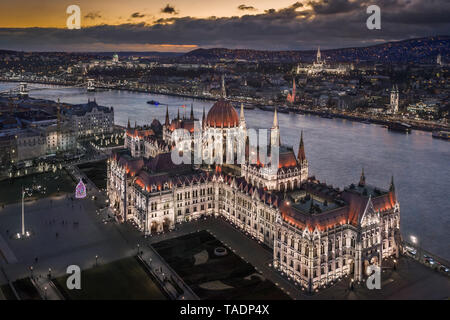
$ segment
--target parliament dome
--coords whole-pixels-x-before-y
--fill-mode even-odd
[[[207,126],[212,127],[218,128],[222,127],[226,128],[231,127],[237,127],[239,124],[239,117],[236,111],[231,104],[227,101],[222,99],[217,101],[209,111],[206,118],[206,122]]]

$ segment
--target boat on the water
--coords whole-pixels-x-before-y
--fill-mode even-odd
[[[333,119],[333,118],[330,114],[326,113],[322,114],[321,113],[320,117],[328,119]]]
[[[393,122],[388,125],[388,130],[400,132],[406,133],[410,133],[411,131],[411,125],[405,123],[397,122]]]
[[[285,114],[289,113],[289,109],[286,107],[280,107],[276,110],[280,113],[285,113]]]
[[[159,105],[160,103],[159,102],[154,100],[149,100],[151,101],[147,101],[147,104],[155,105]]]
[[[435,138],[446,140],[450,140],[450,132],[448,131],[439,131],[437,130],[432,132],[432,137]]]
[[[245,110],[252,110],[256,108],[256,106],[254,105],[248,104],[244,104],[243,106]],[[240,109],[241,105],[239,104],[237,105],[235,105],[236,110],[237,109]]]
[[[259,109],[265,111],[274,111],[274,108],[269,106],[259,106]]]

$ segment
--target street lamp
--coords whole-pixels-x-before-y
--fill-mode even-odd
[[[137,244],[137,254],[139,257],[139,252],[140,244]]]
[[[98,255],[96,255],[95,258],[96,260],[95,265],[97,266],[98,265],[97,261],[98,263]]]
[[[417,250],[418,258],[419,261],[421,261],[422,256],[421,258],[420,248],[418,244],[419,241],[417,237],[413,235],[411,235],[410,238],[411,242],[413,243]]]
[[[30,266],[29,270],[30,268],[30,276],[32,280],[33,277],[33,266]]]
[[[47,287],[44,287],[44,299],[47,300]]]
[[[48,273],[48,278],[51,279],[51,268],[49,268]]]

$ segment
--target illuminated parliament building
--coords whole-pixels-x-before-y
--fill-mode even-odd
[[[114,152],[108,160],[107,189],[110,204],[120,222],[133,221],[145,235],[171,231],[176,224],[207,216],[223,218],[242,231],[273,249],[273,266],[294,282],[311,292],[336,281],[347,275],[360,282],[367,276],[367,265],[372,264],[380,265],[383,258],[398,255],[400,248],[400,207],[396,197],[394,181],[385,189],[368,184],[362,171],[360,180],[343,189],[327,185],[308,175],[308,164],[302,132],[299,136],[298,149],[283,145],[280,134],[276,109],[270,133],[270,150],[274,146],[278,147],[278,166],[270,168],[259,160],[249,161],[252,150],[248,145],[246,120],[242,106],[239,114],[228,101],[222,98],[212,106],[208,113],[204,111],[200,126],[202,157],[217,157],[208,145],[214,145],[214,139],[221,135],[225,140],[231,135],[244,144],[245,161],[239,164],[194,164],[190,163],[174,164],[171,152],[186,152],[187,148],[195,146],[195,121],[192,108],[190,117],[177,117],[171,120],[167,110],[164,124],[160,124],[161,130],[155,130],[159,126],[133,127],[129,125],[125,130],[125,148]],[[183,139],[174,139],[178,128],[187,133]],[[229,148],[235,153],[240,145]]]

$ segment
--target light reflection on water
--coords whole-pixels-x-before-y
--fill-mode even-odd
[[[424,247],[450,260],[450,196],[450,142],[431,138],[431,133],[413,130],[409,135],[392,132],[381,126],[364,124],[341,119],[326,119],[309,115],[279,114],[282,143],[292,145],[297,152],[300,134],[300,130],[304,130],[305,148],[310,167],[310,173],[328,184],[340,187],[358,182],[361,168],[364,167],[367,183],[388,188],[392,173],[395,180],[397,194],[401,207],[401,224],[403,237],[415,235]],[[56,100],[57,98],[66,103],[86,103],[88,98],[95,99],[99,104],[114,107],[116,124],[125,125],[130,118],[131,123],[148,124],[156,117],[163,123],[165,115],[165,106],[153,106],[146,103],[149,99],[169,104],[169,113],[172,119],[176,116],[178,107],[186,103],[186,109],[180,108],[180,114],[190,115],[190,103],[194,103],[194,113],[196,118],[201,119],[204,106],[208,110],[214,102],[159,95],[152,95],[122,91],[103,91],[88,93],[83,89],[53,87],[46,90],[31,91],[30,97]],[[273,113],[256,109],[245,111],[247,127],[272,127]],[[0,83],[0,92],[18,84]],[[38,84],[31,87],[43,87]]]

